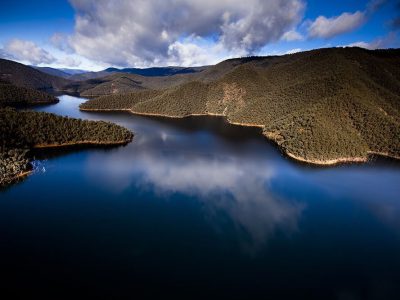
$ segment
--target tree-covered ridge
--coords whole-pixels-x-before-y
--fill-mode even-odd
[[[11,108],[0,109],[0,185],[4,185],[10,182],[23,172],[29,170],[29,162],[30,160],[29,151],[36,147],[53,147],[65,145],[84,144],[107,144],[111,145],[120,144],[124,144],[132,140],[133,134],[128,130],[112,123],[101,121],[90,121],[63,117],[48,113],[28,111],[17,111]]]
[[[5,82],[21,87],[46,91],[56,91],[62,89],[62,87],[70,82],[63,78],[55,76],[50,75],[42,72],[34,68],[27,66],[23,64],[8,60],[4,59],[0,59],[0,81]]]
[[[11,84],[5,83],[0,82],[0,107],[3,106],[19,104],[27,104],[31,105],[38,104],[49,104],[58,102],[57,98],[47,93],[32,89],[21,87],[16,86]]]
[[[216,65],[192,68],[197,70],[197,72],[179,73],[167,76],[145,76],[152,68],[142,70],[148,70],[141,74],[127,73],[123,73],[116,72],[110,73],[106,71],[93,72],[97,74],[86,73],[78,75],[81,80],[71,82],[63,87],[66,92],[73,93],[78,93],[84,97],[96,97],[113,94],[114,95],[123,94],[135,91],[146,90],[161,90],[176,87],[180,85],[194,81],[199,81],[205,83],[215,81],[234,69],[234,68],[243,64],[257,64],[258,61],[266,62],[274,59],[276,57],[246,57],[226,60]],[[74,76],[69,79],[74,79]]]
[[[345,159],[352,160],[356,159],[365,160],[371,152],[400,158],[400,50],[380,50],[372,51],[356,48],[334,48],[316,50],[278,57],[259,58],[247,61],[234,60],[222,63],[230,63],[230,70],[227,66],[215,80],[211,80],[206,70],[195,76],[207,76],[180,85],[157,91],[144,91],[121,95],[104,96],[89,101],[81,105],[81,109],[128,109],[134,112],[179,117],[195,114],[217,114],[226,116],[230,122],[261,126],[265,135],[275,141],[284,152],[299,159],[316,163],[333,162]]]

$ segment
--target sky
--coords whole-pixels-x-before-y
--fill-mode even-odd
[[[31,65],[81,69],[95,71],[110,67],[195,66],[214,64],[228,58],[255,55],[282,55],[319,48],[356,46],[371,49],[400,47],[399,33],[400,25],[400,0],[332,0],[328,1],[310,0],[130,0],[2,0],[0,15],[0,57]]]

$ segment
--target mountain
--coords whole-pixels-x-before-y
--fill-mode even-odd
[[[64,78],[44,73],[36,69],[10,60],[0,59],[0,81],[5,82],[21,87],[45,91],[59,91],[63,89],[61,88],[70,82]]]
[[[44,73],[55,76],[61,77],[67,79],[71,77],[72,76],[89,72],[89,71],[77,69],[73,69],[63,68],[60,69],[48,67],[43,67],[31,66],[34,68]]]
[[[84,80],[93,79],[107,76],[111,74],[120,73],[132,74],[139,75],[146,77],[159,77],[176,75],[181,74],[187,74],[201,72],[208,67],[170,67],[163,67],[141,68],[125,68],[121,69],[115,68],[108,68],[102,71],[94,72],[89,72],[83,73],[76,75],[70,77],[70,79],[79,81]]]
[[[109,68],[103,71],[110,72],[126,73],[152,77],[157,76],[168,76],[180,74],[188,74],[193,73],[200,72],[206,68],[207,67],[154,67],[150,68],[125,68],[121,69],[115,68]]]
[[[193,80],[191,74],[183,75],[185,74],[180,74],[172,76],[152,77],[147,77],[139,75],[123,73],[112,73],[112,74],[104,77],[91,79],[87,80],[70,82],[68,85],[64,86],[64,90],[70,93],[77,93],[84,97],[93,97],[111,94],[117,94],[126,93],[137,90],[150,89],[160,89],[178,85]]]
[[[52,95],[49,94],[42,91],[27,88],[16,86],[12,84],[4,83],[0,82],[0,107],[4,106],[23,105],[49,104],[58,103],[58,99]]]
[[[54,76],[62,77],[63,78],[67,78],[71,76],[71,75],[61,70],[55,68],[47,67],[42,67],[32,66],[32,68],[36,69],[44,73]]]
[[[0,106],[27,104],[48,104],[58,102],[58,99],[45,92],[53,92],[61,90],[63,86],[67,84],[68,81],[60,77],[50,75],[31,67],[12,61],[0,59]]]
[[[110,72],[102,71],[105,76],[81,81],[74,81],[64,88],[71,93],[78,93],[84,97],[95,97],[105,95],[126,93],[132,91],[147,89],[156,90],[172,87],[195,80],[199,80],[205,82],[210,82],[218,79],[236,67],[243,64],[254,64],[261,60],[265,62],[273,60],[276,57],[253,57],[230,59],[222,62],[216,65],[197,68],[198,72],[183,73],[169,76],[145,76],[134,74],[115,72]],[[88,73],[81,75],[84,76],[88,75]]]
[[[67,74],[72,76],[73,75],[81,74],[89,72],[90,71],[79,69],[75,69],[63,68],[59,68],[61,69],[57,69],[63,71],[64,73],[68,73]]]
[[[179,117],[202,114],[225,116],[229,122],[242,125],[260,127],[264,135],[275,142],[285,154],[298,160],[318,164],[330,164],[353,161],[366,161],[369,155],[374,154],[400,158],[400,50],[396,49],[371,51],[359,48],[328,48],[275,57],[259,57],[228,60],[197,73],[160,77],[139,77],[139,75],[124,75],[124,80],[116,74],[99,80],[98,84],[83,89],[82,94],[110,94],[89,101],[81,105],[81,110],[127,110],[139,114]],[[120,94],[130,89],[135,91],[127,94]],[[118,89],[124,85],[124,89]]]
[[[90,71],[78,74],[71,75],[69,78],[70,80],[77,81],[82,81],[100,78],[103,77],[108,76],[114,72],[110,71],[103,70],[101,71]]]

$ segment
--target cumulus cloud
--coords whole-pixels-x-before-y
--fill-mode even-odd
[[[369,42],[361,41],[355,42],[347,45],[344,47],[359,47],[371,50],[384,48],[391,47],[396,42],[397,38],[397,37],[396,33],[392,32],[386,36],[375,39],[374,40]]]
[[[387,0],[370,0],[366,5],[364,10],[360,11],[357,11],[353,13],[345,12],[337,16],[330,17],[322,16],[317,17],[314,21],[305,22],[306,25],[308,25],[308,36],[312,38],[329,38],[345,33],[350,32],[358,28],[365,23],[370,16],[378,10],[385,4],[389,1]]]
[[[199,37],[190,37],[183,40],[172,43],[168,48],[167,56],[164,61],[164,64],[169,65],[199,66],[215,64],[225,59],[242,56],[246,55],[246,51],[242,50],[229,51],[225,49],[221,43],[210,43]]]
[[[372,50],[382,48],[381,45],[381,40],[378,40],[370,42],[361,41],[352,43],[346,46],[349,47],[358,47],[367,49]]]
[[[286,41],[296,41],[303,40],[304,37],[298,32],[295,30],[292,30],[285,32],[281,38],[281,40]]]
[[[40,47],[33,42],[19,39],[14,39],[7,42],[1,52],[2,56],[6,58],[21,61],[27,62],[34,65],[45,64],[49,64],[54,63],[56,59],[49,53],[45,50]]]
[[[72,57],[69,56],[58,60],[58,64],[71,68],[75,68],[80,66],[81,65],[81,61]]]
[[[352,31],[357,28],[358,28],[366,21],[366,17],[365,12],[357,11],[353,13],[345,12],[338,16],[328,18],[324,16],[320,16],[314,21],[310,25],[308,29],[309,36],[313,38],[330,38],[335,36],[341,34]]]
[[[70,45],[68,38],[65,34],[57,32],[51,36],[50,41],[51,45],[55,48],[70,54],[73,53],[73,50]]]
[[[75,32],[70,39],[70,44],[77,53],[90,59],[121,66],[129,65],[144,66],[179,61],[190,63],[202,62],[207,63],[205,53],[199,48],[204,48],[211,51],[207,56],[212,60],[224,53],[254,53],[267,44],[279,40],[283,34],[298,24],[302,17],[304,6],[303,0],[226,0],[222,1],[206,0],[165,0],[161,1],[125,0],[111,2],[103,0],[70,0],[76,12]],[[214,47],[208,48],[195,42],[199,40],[203,42],[211,39]],[[202,59],[193,59],[199,55]]]
[[[220,47],[216,46],[202,47],[195,43],[190,42],[186,41],[187,42],[175,42],[168,47],[168,58],[166,62],[167,65],[177,65],[194,66],[198,66],[217,63],[220,59],[219,50]]]

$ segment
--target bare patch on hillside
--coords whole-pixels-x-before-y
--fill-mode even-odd
[[[224,83],[223,86],[223,96],[221,100],[220,100],[218,104],[223,106],[224,107],[224,113],[225,115],[228,110],[231,112],[236,112],[244,108],[245,104],[244,98],[246,94],[246,90],[242,87],[241,87],[236,83]]]

